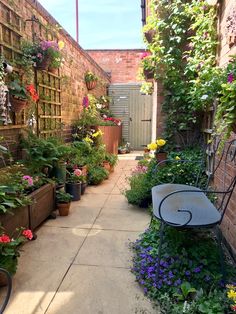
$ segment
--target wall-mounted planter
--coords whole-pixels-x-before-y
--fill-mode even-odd
[[[154,78],[154,71],[149,69],[144,69],[143,72],[144,75],[146,80],[149,80]]]
[[[86,84],[88,90],[91,90],[95,88],[97,84],[97,81],[87,81]]]
[[[12,214],[8,213],[2,214],[0,214],[0,222],[6,233],[12,236],[17,228],[22,227],[29,229],[29,212],[28,205],[24,206],[17,208],[11,210]]]
[[[45,56],[42,61],[42,62],[36,64],[36,69],[39,70],[48,70],[49,67],[51,62],[51,57],[49,56]]]
[[[16,98],[11,96],[10,98],[10,102],[12,106],[12,111],[16,113],[19,113],[28,106],[28,104],[27,100],[23,100],[19,99]]]
[[[149,30],[145,32],[144,31],[144,35],[148,43],[151,43],[152,42],[154,37],[156,33],[156,31],[154,30]]]
[[[46,184],[35,191],[33,192],[29,195],[32,200],[32,203],[33,204],[29,205],[29,226],[31,230],[35,230],[35,228],[39,226],[44,220],[50,216],[55,209],[55,186],[52,184]]]

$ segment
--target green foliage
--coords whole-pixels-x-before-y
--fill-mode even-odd
[[[97,166],[89,168],[88,180],[89,184],[96,185],[100,184],[102,181],[108,178],[109,172],[107,170],[100,166]]]
[[[98,79],[98,77],[93,73],[89,71],[87,72],[86,72],[84,77],[85,81],[86,82],[97,81]]]
[[[118,161],[118,156],[114,154],[111,154],[106,152],[105,155],[105,161],[108,161],[110,165],[114,167],[117,163]]]
[[[73,197],[70,194],[63,191],[56,191],[56,202],[59,203],[70,203]]]
[[[21,83],[19,80],[13,80],[15,81],[11,81],[9,85],[9,89],[10,95],[22,100],[27,100],[28,98],[27,90],[26,89]]]

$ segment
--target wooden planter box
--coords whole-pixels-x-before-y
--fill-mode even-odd
[[[39,226],[44,220],[50,216],[55,209],[55,186],[52,184],[47,184],[28,195],[32,198],[32,203],[29,207],[29,226],[31,230],[35,230],[35,228]]]
[[[102,131],[103,135],[102,136],[102,140],[103,142],[106,146],[106,151],[110,153],[117,154],[118,154],[118,147],[122,137],[122,126],[99,126],[98,128]]]
[[[16,228],[23,227],[27,229],[29,229],[29,214],[28,205],[17,208],[11,210],[13,214],[8,213],[4,214],[0,214],[0,222],[2,226],[5,230],[5,232],[11,236],[13,235],[16,229]]]

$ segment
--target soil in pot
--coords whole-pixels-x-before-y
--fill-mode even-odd
[[[60,216],[68,216],[69,212],[70,206],[71,203],[57,203],[57,208],[59,211]]]
[[[80,200],[81,196],[81,182],[77,182],[79,183],[66,183],[65,186],[65,192],[70,194],[73,198],[72,197],[72,201],[76,201]]]

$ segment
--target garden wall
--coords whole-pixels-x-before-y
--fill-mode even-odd
[[[221,66],[227,64],[231,56],[236,54],[236,44],[230,45],[229,42],[230,41],[229,34],[227,34],[226,24],[228,16],[229,18],[231,15],[236,26],[236,4],[235,0],[228,0],[226,1],[222,1],[219,11],[219,17],[220,21],[219,34],[220,42],[218,54],[219,58],[218,61]],[[235,189],[228,207],[226,214],[222,223],[222,229],[225,237],[227,241],[231,244],[233,251],[236,257],[236,189]],[[223,183],[222,181],[223,173],[226,169],[220,169],[218,176],[215,180],[215,184],[218,185],[219,190],[221,188]],[[227,180],[231,180],[236,174],[236,167],[227,167]],[[232,134],[232,139],[236,139],[235,134]],[[235,37],[236,39],[236,33],[234,33]]]
[[[146,50],[143,49],[137,49],[133,50],[86,50],[91,57],[108,73],[110,73],[111,79],[111,83],[131,83],[140,82],[138,76],[138,72],[142,53]]]
[[[76,42],[65,30],[60,29],[57,35],[58,39],[63,41],[65,45],[64,49],[65,61],[60,71],[61,83],[61,121],[64,126],[64,133],[69,139],[70,133],[70,126],[73,120],[77,119],[79,117],[82,106],[83,97],[88,94],[88,92],[96,96],[105,95],[109,79],[108,75],[103,70]],[[57,21],[43,8],[37,0],[23,0],[19,1],[5,0],[0,0],[6,6],[6,11],[10,9],[21,17],[21,31],[22,39],[32,41],[32,21],[28,21],[34,16],[39,20],[42,25],[46,25],[47,28],[55,28],[55,25],[58,25]],[[25,128],[25,124],[19,124],[16,126],[0,126],[0,135],[16,140],[21,129]],[[87,71],[91,71],[96,74],[99,78],[97,86],[94,90],[90,91],[87,90],[84,80],[84,73]],[[36,35],[40,34],[41,39],[47,39],[46,34],[42,33],[39,28],[39,24],[34,22],[34,26]],[[14,153],[17,153],[17,145],[15,145]],[[0,47],[2,43],[1,35],[0,38]],[[8,13],[2,12],[6,15]]]

